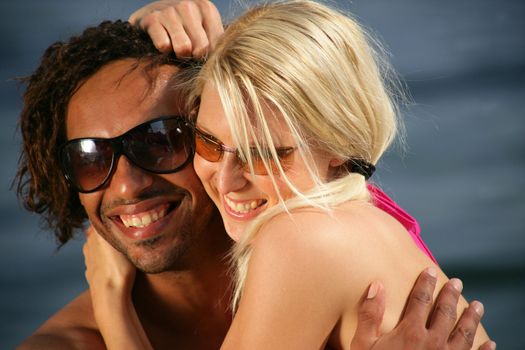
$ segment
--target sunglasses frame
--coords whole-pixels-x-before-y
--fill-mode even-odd
[[[174,173],[179,171],[192,161],[195,151],[194,139],[193,135],[188,136],[190,141],[187,144],[189,152],[185,161],[173,170],[159,171],[154,171],[139,164],[133,158],[129,156],[124,147],[125,137],[138,128],[161,121],[170,120],[175,120],[180,122],[179,126],[187,127],[191,134],[194,129],[185,116],[173,115],[175,116],[163,116],[149,120],[132,128],[120,135],[112,138],[92,138],[88,137],[69,140],[60,146],[59,151],[59,159],[62,172],[68,183],[80,193],[91,193],[96,191],[103,187],[112,176],[116,168],[115,164],[118,159],[123,155],[135,166],[145,171],[156,174],[165,174]],[[70,144],[84,140],[101,141],[108,142],[113,150],[112,155],[111,162],[108,173],[100,184],[94,188],[89,190],[84,190],[77,186],[74,180],[66,169],[69,168],[65,159],[66,147]]]

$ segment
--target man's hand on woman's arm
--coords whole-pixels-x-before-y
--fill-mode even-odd
[[[385,308],[385,290],[379,282],[373,282],[370,286],[367,294],[363,297],[359,309],[357,330],[352,341],[351,350],[391,350],[402,349],[425,350],[432,349],[455,350],[466,350],[471,349],[476,331],[484,311],[481,302],[474,301],[464,310],[457,323],[456,308],[463,284],[457,279],[451,279],[443,287],[433,305],[433,295],[436,284],[436,278],[431,267],[422,272],[416,282],[409,297],[405,311],[398,325],[389,333],[381,334],[380,328]],[[488,341],[480,346],[478,350],[493,350],[497,347],[494,342]]]
[[[128,19],[131,24],[139,26],[149,34],[155,46],[162,52],[169,52],[173,50],[178,57],[187,57],[202,58],[213,48],[217,40],[224,31],[219,12],[213,3],[207,0],[161,0],[149,4],[134,12]]]

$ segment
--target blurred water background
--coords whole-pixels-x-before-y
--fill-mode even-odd
[[[465,296],[482,300],[486,308],[485,327],[501,349],[525,349],[524,317],[525,313],[525,73],[525,2],[518,0],[441,0],[356,0],[349,2],[339,2],[339,6],[350,10],[366,25],[380,35],[392,54],[393,63],[410,88],[415,105],[405,113],[409,148],[404,154],[393,149],[382,162],[376,180],[388,193],[419,220],[425,240],[448,275],[461,277],[465,284]],[[68,244],[57,253],[51,233],[39,229],[39,218],[23,210],[10,186],[16,171],[21,139],[16,128],[22,89],[12,78],[29,75],[35,68],[44,49],[56,40],[64,40],[89,25],[95,25],[104,19],[124,18],[147,2],[134,0],[101,0],[81,1],[51,0],[0,0],[0,9],[0,140],[0,221],[0,349],[10,349],[30,334],[44,321],[86,287],[80,239]],[[224,1],[216,2],[221,12],[231,18],[240,5]]]

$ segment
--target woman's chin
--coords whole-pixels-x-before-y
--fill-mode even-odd
[[[236,242],[238,242],[240,239],[244,231],[244,227],[240,227],[240,225],[230,224],[232,223],[228,223],[226,224],[225,225],[226,231],[230,238]]]

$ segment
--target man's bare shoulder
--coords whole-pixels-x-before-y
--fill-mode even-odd
[[[71,302],[51,317],[17,348],[19,350],[42,349],[105,349],[104,343],[96,325],[93,315],[90,296],[88,291],[81,294]]]

